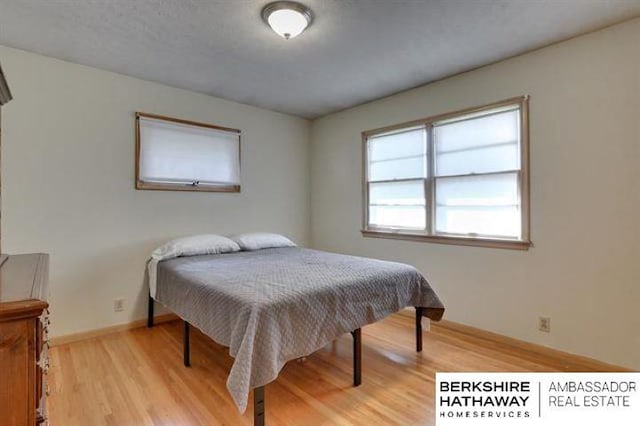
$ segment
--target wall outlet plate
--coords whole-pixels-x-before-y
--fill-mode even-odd
[[[551,323],[551,318],[549,317],[539,317],[538,324],[538,330],[542,332],[550,333]]]
[[[114,302],[114,311],[116,312],[120,312],[124,311],[124,304],[125,300],[123,299],[115,299]]]

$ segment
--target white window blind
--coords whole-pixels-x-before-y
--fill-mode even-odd
[[[139,171],[138,180],[148,183],[218,187],[219,186],[240,186],[240,132],[230,131],[146,117],[139,116]]]
[[[519,112],[517,108],[512,108],[505,111],[496,111],[470,118],[464,117],[459,120],[442,124],[435,123],[433,129],[436,165],[435,170],[435,224],[436,232],[453,234],[513,238],[519,239],[521,235],[519,187],[520,155],[520,141]]]
[[[424,120],[422,124],[390,131],[371,131],[365,137],[366,197],[365,231],[390,231],[396,234],[408,233],[413,236],[418,235],[458,238],[511,240],[520,241],[528,240],[528,219],[523,209],[523,192],[526,188],[523,172],[522,109],[526,102],[526,97],[512,102],[507,101],[488,107],[475,109],[473,113],[448,114],[446,119]]]
[[[420,127],[374,137],[369,140],[368,147],[369,165],[368,169],[369,213],[369,223],[374,226],[397,228],[420,229],[425,229],[426,223],[426,211],[424,179],[426,175],[426,144],[424,127]]]

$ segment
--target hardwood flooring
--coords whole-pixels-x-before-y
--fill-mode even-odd
[[[276,425],[433,425],[435,421],[433,408],[435,371],[590,371],[615,368],[592,361],[552,351],[546,354],[532,351],[530,347],[475,335],[465,328],[431,325],[431,332],[424,332],[424,351],[415,353],[413,318],[403,314],[396,314],[378,323],[363,328],[362,340],[363,378],[361,387],[352,388],[352,337],[347,334],[302,361],[292,361],[285,366],[276,381],[266,386],[267,424]],[[54,347],[51,351],[49,413],[52,426],[149,425],[252,425],[252,400],[244,415],[239,414],[224,385],[232,363],[227,350],[193,329],[191,337],[191,369],[182,365],[182,322],[175,321],[156,326],[152,329],[139,328]]]

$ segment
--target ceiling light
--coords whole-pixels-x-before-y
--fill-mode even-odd
[[[299,3],[291,1],[278,1],[267,4],[262,11],[262,18],[277,34],[288,40],[297,36],[303,32],[311,23],[313,16],[311,9]]]

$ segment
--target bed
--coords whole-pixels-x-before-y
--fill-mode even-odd
[[[408,306],[416,307],[416,350],[422,351],[421,317],[425,316],[437,322],[443,316],[444,306],[423,276],[413,267],[403,264],[294,247],[280,247],[220,254],[176,257],[158,263],[154,287],[149,298],[148,326],[152,328],[154,300],[160,303],[184,319],[184,364],[190,366],[189,327],[194,326],[218,343],[227,347],[234,360],[227,382],[227,387],[240,412],[245,412],[250,391],[254,390],[254,425],[262,425],[265,420],[264,386],[275,379],[285,362],[309,355],[345,333],[352,333],[354,353],[354,386],[361,384],[361,327],[375,322]]]

